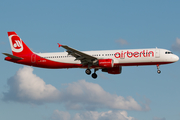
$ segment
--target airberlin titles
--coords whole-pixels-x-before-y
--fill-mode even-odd
[[[154,52],[153,51],[143,50],[140,52],[136,51],[134,52],[126,51],[128,52],[120,51],[122,52],[117,52],[113,55],[117,58],[125,58],[127,56],[129,58],[136,57],[134,58],[143,57],[150,57],[150,56],[154,57]]]

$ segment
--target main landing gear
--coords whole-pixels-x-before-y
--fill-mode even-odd
[[[92,76],[92,78],[96,79],[97,77],[96,71],[99,69],[94,69],[94,73],[90,76]],[[89,68],[85,70],[85,72],[88,76],[89,75],[91,74],[91,70]]]
[[[159,65],[157,65],[157,73],[160,74],[161,72],[159,69]]]
[[[85,73],[88,75],[92,74],[91,73],[91,71],[88,67],[88,69],[86,69]]]

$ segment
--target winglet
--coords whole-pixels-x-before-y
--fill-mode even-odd
[[[62,45],[58,43],[57,42],[59,48],[60,47],[62,46]]]

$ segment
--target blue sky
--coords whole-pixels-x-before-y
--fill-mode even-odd
[[[180,84],[179,69],[180,63],[178,62],[172,64],[160,66],[161,74],[157,74],[157,67],[155,66],[123,67],[121,75],[111,75],[97,71],[99,77],[95,80],[85,74],[84,69],[56,69],[56,70],[28,67],[4,61],[4,55],[0,56],[1,65],[0,72],[1,72],[0,91],[0,119],[6,120],[19,119],[23,119],[30,120],[34,119],[43,120],[79,120],[83,119],[96,120],[110,119],[133,120],[180,120],[180,100],[179,93],[180,89],[179,84]],[[154,1],[143,0],[133,1],[125,1],[119,0],[109,1],[105,0],[93,1],[72,0],[66,1],[37,1],[33,0],[29,1],[17,0],[15,1],[11,0],[9,1],[1,1],[0,8],[0,24],[1,28],[0,50],[2,52],[11,53],[9,42],[7,35],[7,31],[15,31],[28,46],[35,52],[61,52],[65,50],[58,47],[57,43],[65,44],[79,50],[85,51],[94,50],[122,49],[151,48],[157,47],[172,50],[176,55],[180,56],[180,18],[179,14],[180,10],[179,6],[180,2],[175,0],[171,1],[164,0]],[[120,44],[120,40],[124,40],[127,44]]]

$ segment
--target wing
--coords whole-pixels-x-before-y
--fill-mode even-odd
[[[73,55],[71,56],[75,57],[75,60],[80,60],[81,62],[81,64],[86,65],[95,63],[93,62],[97,60],[97,58],[90,55],[77,50],[65,45],[58,44],[60,48],[61,47],[62,47],[66,49],[67,51],[65,52],[68,52],[68,55]]]

